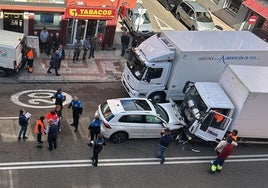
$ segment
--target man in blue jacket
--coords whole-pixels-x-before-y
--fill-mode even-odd
[[[173,136],[172,138],[170,129],[166,128],[165,130],[160,133],[161,135],[158,151],[158,155],[157,158],[161,158],[161,160],[160,164],[162,164],[166,161],[165,160],[164,154],[166,149],[173,140]]]
[[[23,135],[23,139],[28,139],[27,135],[26,137],[27,126],[28,128],[28,123],[29,117],[28,119],[25,115],[25,110],[23,109],[22,108],[19,112],[19,124],[21,128],[19,132],[18,139],[19,140],[21,139],[21,135]]]
[[[68,107],[69,108],[73,107],[72,108],[73,114],[73,123],[70,125],[72,126],[76,127],[75,128],[74,132],[77,132],[78,130],[79,118],[81,114],[82,116],[83,108],[82,103],[79,99],[78,101],[78,97],[76,96],[74,96],[72,101],[70,103]]]

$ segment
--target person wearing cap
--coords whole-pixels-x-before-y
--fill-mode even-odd
[[[62,111],[63,106],[63,102],[66,100],[66,96],[64,95],[63,94],[61,89],[58,89],[56,93],[54,93],[54,95],[50,98],[53,99],[55,98],[55,105],[60,105]]]
[[[164,154],[166,149],[173,140],[173,137],[171,136],[171,132],[169,128],[166,128],[163,132],[162,130],[160,134],[161,136],[158,149],[158,153],[157,158],[160,158],[161,160],[160,164],[162,164],[166,161],[165,160]]]
[[[74,133],[75,132],[79,131],[78,130],[79,119],[80,115],[82,115],[83,110],[83,106],[81,101],[77,99],[79,98],[76,96],[74,96],[68,107],[69,108],[73,107],[72,108],[73,114],[73,123],[70,124],[70,125],[75,127]]]
[[[48,136],[48,143],[49,145],[48,150],[52,151],[53,149],[53,145],[55,150],[57,147],[57,138],[58,128],[56,124],[55,124],[53,119],[49,119],[48,122],[49,125],[46,131],[46,132]]]
[[[95,115],[93,120],[90,123],[88,128],[90,132],[90,143],[87,145],[92,146],[92,142],[96,139],[98,134],[99,134],[101,130],[101,126],[102,120],[99,119],[99,115]]]
[[[40,117],[36,122],[34,129],[34,133],[37,134],[37,144],[38,142],[37,148],[43,148],[42,143],[43,143],[42,138],[42,134],[45,134],[45,130],[46,128],[44,122],[45,117],[44,116],[40,116]]]

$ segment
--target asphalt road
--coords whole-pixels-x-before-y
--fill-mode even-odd
[[[0,138],[1,142],[0,149],[0,187],[26,187],[68,187],[132,188],[139,187],[145,188],[166,187],[190,187],[199,187],[203,188],[218,187],[239,187],[252,188],[265,187],[268,183],[266,170],[268,166],[268,154],[267,145],[257,145],[241,144],[236,148],[230,160],[226,162],[222,173],[212,176],[205,171],[209,168],[209,161],[214,158],[213,145],[194,143],[178,144],[173,143],[166,151],[166,162],[163,166],[159,164],[159,160],[155,158],[158,143],[158,139],[130,140],[122,144],[113,144],[108,141],[100,156],[99,167],[91,167],[89,159],[93,150],[86,145],[88,132],[87,128],[89,120],[93,115],[98,105],[109,98],[122,97],[127,97],[119,81],[116,83],[74,84],[37,84],[1,84],[0,101],[2,108],[0,122]],[[51,91],[59,88],[70,95],[78,95],[84,105],[84,112],[81,118],[79,130],[77,134],[73,132],[73,127],[68,125],[72,120],[71,113],[65,105],[63,115],[63,128],[59,135],[58,149],[51,152],[45,148],[41,149],[36,148],[35,136],[32,131],[35,119],[41,115],[46,113],[52,108],[38,108],[52,105],[45,101],[37,100],[33,102],[32,98],[43,98]],[[17,122],[18,110],[22,108],[21,104],[28,104],[34,107],[23,107],[33,115],[28,133],[29,139],[24,142],[17,142],[17,136],[19,129]],[[17,98],[21,103],[15,103],[11,101],[11,97],[18,93],[23,93]],[[199,150],[195,152],[190,149]],[[36,101],[41,102],[36,105]],[[45,141],[44,146],[48,146]],[[41,94],[37,93],[42,90]]]

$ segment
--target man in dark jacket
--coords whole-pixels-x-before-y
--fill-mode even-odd
[[[63,102],[66,100],[66,96],[62,94],[62,90],[61,89],[57,89],[59,90],[55,93],[54,94],[51,98],[51,99],[55,98],[55,105],[60,105],[62,111],[63,106]]]
[[[76,96],[74,96],[72,101],[70,103],[68,107],[69,108],[73,107],[72,108],[73,114],[73,123],[70,125],[72,126],[76,127],[75,128],[74,132],[77,132],[78,130],[79,118],[81,114],[82,116],[83,108],[82,103],[79,99],[78,101],[78,97]]]
[[[102,134],[100,134],[102,133],[98,134],[96,140],[94,141],[93,152],[93,157],[91,158],[92,160],[92,165],[96,167],[97,167],[98,163],[98,156],[101,151],[102,151],[103,147],[103,145],[107,145],[105,143],[105,141]]]
[[[161,160],[160,164],[162,164],[166,161],[165,160],[164,154],[166,149],[173,140],[173,136],[172,138],[170,129],[166,128],[165,130],[161,132],[161,136],[158,150],[158,154],[157,158],[161,158]]]
[[[55,74],[56,76],[60,76],[59,72],[58,74],[59,62],[59,51],[57,50],[56,49],[55,53],[52,54],[50,62],[50,66],[48,70],[47,69],[47,73],[53,73],[50,71],[53,67],[55,70]]]
[[[19,134],[18,138],[20,141],[22,133],[23,135],[23,139],[28,139],[27,135],[26,137],[27,126],[28,128],[28,123],[29,117],[28,119],[25,115],[25,110],[23,109],[22,108],[19,112],[19,124],[21,128]]]
[[[52,151],[54,145],[54,149],[58,148],[57,147],[57,138],[58,128],[56,124],[55,124],[53,119],[50,119],[48,120],[49,126],[47,130],[48,140],[49,146],[48,150]]]
[[[121,42],[122,46],[121,55],[123,57],[127,48],[128,48],[130,42],[130,38],[127,32],[124,32],[122,36],[121,37]]]
[[[90,39],[90,49],[89,58],[93,57],[94,58],[95,58],[94,53],[96,48],[99,44],[99,40],[96,34]]]
[[[97,135],[101,132],[101,126],[102,120],[100,120],[98,115],[95,115],[93,120],[90,123],[88,128],[90,131],[90,143],[87,145],[92,146],[92,141],[94,141],[94,139],[97,139]]]

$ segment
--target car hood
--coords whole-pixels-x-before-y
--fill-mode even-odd
[[[183,122],[180,114],[178,110],[178,108],[172,100],[172,104],[171,102],[167,103],[161,103],[157,104],[159,105],[165,110],[169,117],[169,122],[166,123],[173,125],[178,124],[184,124],[184,122]]]
[[[197,20],[196,24],[197,22],[197,30],[200,31],[213,31],[215,28],[215,26],[213,22],[198,22]]]

